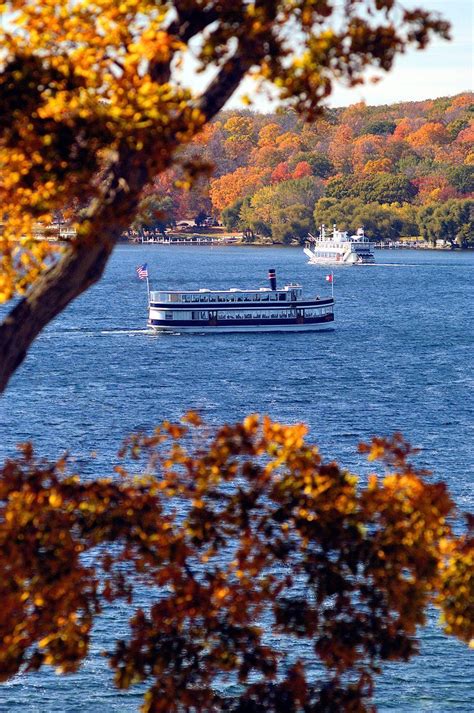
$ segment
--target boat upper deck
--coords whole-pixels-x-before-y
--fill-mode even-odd
[[[232,288],[228,290],[211,290],[204,288],[197,290],[182,290],[150,291],[150,302],[155,303],[187,303],[224,303],[247,302],[294,302],[302,299],[302,287],[298,284],[290,284],[275,290],[267,287],[263,287],[256,289],[248,289]]]
[[[366,236],[363,228],[359,228],[355,234],[349,235],[347,231],[341,231],[336,228],[335,224],[331,233],[328,233],[324,225],[321,225],[318,237],[316,237],[310,233],[308,235],[307,242],[311,244],[315,244],[319,247],[329,248],[334,247],[340,248],[344,244],[351,244],[355,246],[363,245],[367,247],[372,246],[370,239]]]

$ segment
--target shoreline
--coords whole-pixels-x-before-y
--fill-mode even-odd
[[[197,247],[195,248],[206,247],[218,248],[227,247],[266,248],[302,248],[304,244],[292,244],[257,242],[250,243],[242,242],[199,242],[193,241],[171,242],[141,242],[124,240],[116,244],[144,247],[142,246],[173,247]],[[383,250],[422,251],[426,250],[444,252],[468,252],[474,250],[474,247],[445,246],[417,245],[395,245],[391,244],[381,245],[374,245],[374,250]]]

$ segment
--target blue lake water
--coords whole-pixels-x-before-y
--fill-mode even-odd
[[[336,459],[355,473],[366,474],[369,467],[356,451],[358,441],[399,430],[422,450],[417,462],[445,480],[461,510],[473,510],[474,414],[474,305],[473,294],[474,254],[426,251],[377,251],[377,265],[335,268],[336,323],[334,331],[323,333],[199,335],[153,335],[146,332],[146,284],[135,279],[135,266],[147,261],[153,288],[217,288],[265,286],[268,267],[276,268],[279,283],[299,281],[308,295],[327,293],[326,268],[308,265],[301,249],[281,248],[119,246],[102,281],[60,315],[35,344],[0,403],[0,456],[13,453],[16,442],[31,439],[40,453],[53,459],[68,449],[79,472],[86,476],[110,474],[123,436],[131,431],[152,429],[161,419],[177,417],[194,407],[212,424],[236,420],[251,412],[264,412],[285,423],[304,421],[325,458]],[[389,665],[377,685],[379,711],[474,711],[473,660],[465,646],[439,633],[435,612],[422,635],[422,654],[407,665]],[[78,674],[62,678],[47,670],[33,676],[20,676],[0,687],[0,711],[91,713],[106,711],[130,713],[139,709],[140,691],[118,692],[113,689],[107,663],[99,654],[115,637],[125,634],[125,623],[111,610],[98,625],[91,655]]]

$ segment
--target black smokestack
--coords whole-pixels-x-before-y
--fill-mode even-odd
[[[276,291],[277,287],[276,277],[276,273],[275,269],[269,269],[268,276],[268,277],[270,281],[271,290]]]

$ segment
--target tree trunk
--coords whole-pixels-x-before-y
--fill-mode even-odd
[[[105,240],[102,235],[100,242],[92,244],[80,243],[72,247],[60,261],[48,271],[45,275],[17,305],[10,313],[0,327],[1,360],[0,365],[0,392],[5,389],[11,376],[23,361],[30,346],[42,329],[79,295],[100,279],[115,242],[114,238]]]

